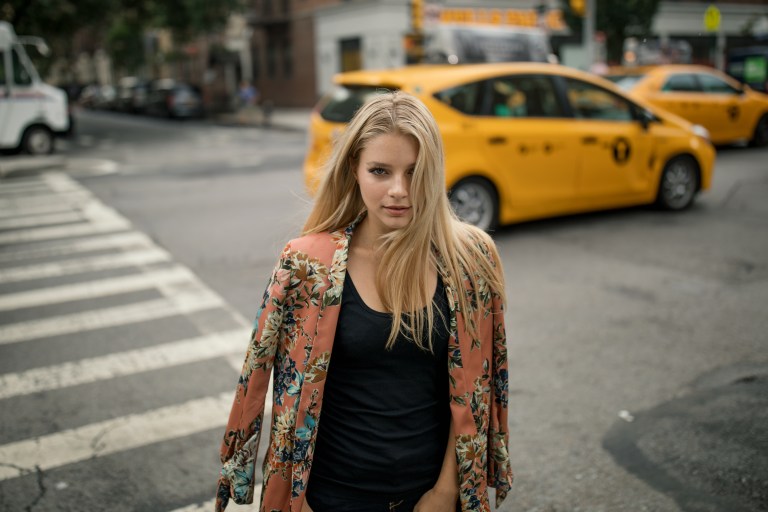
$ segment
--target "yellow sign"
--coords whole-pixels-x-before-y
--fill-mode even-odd
[[[714,5],[710,5],[706,10],[704,16],[704,26],[707,31],[713,32],[719,30],[721,22],[721,14],[719,9]]]
[[[445,23],[470,23],[535,27],[540,26],[538,14],[535,10],[499,9],[448,8],[440,11],[439,21]],[[545,15],[542,21],[546,28],[553,31],[563,31],[567,29],[561,10],[557,9],[550,9]]]

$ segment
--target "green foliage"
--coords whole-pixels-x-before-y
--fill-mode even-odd
[[[653,20],[661,0],[595,0],[596,10],[596,30],[606,34],[606,44],[609,62],[620,62],[624,39],[631,36],[640,37],[650,35]],[[583,19],[575,15],[570,8],[570,0],[561,0],[566,21],[570,28],[577,33],[582,33]]]
[[[144,58],[144,32],[153,28],[170,28],[176,42],[185,42],[198,35],[222,29],[229,14],[240,9],[242,4],[241,0],[16,0],[0,0],[0,20],[9,21],[14,27],[17,34],[42,36],[52,49],[52,59],[64,57],[73,60],[72,49],[73,36],[83,29],[88,29],[105,44],[115,63],[128,72],[135,72],[141,65]]]

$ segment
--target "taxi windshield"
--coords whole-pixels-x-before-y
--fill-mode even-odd
[[[341,123],[348,123],[352,118],[354,114],[371,96],[392,91],[394,89],[374,86],[341,85],[334,88],[324,99],[321,103],[320,116],[327,121]]]

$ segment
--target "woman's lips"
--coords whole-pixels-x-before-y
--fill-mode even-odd
[[[385,206],[384,208],[390,215],[397,216],[402,216],[406,214],[410,209],[410,207],[400,206]]]

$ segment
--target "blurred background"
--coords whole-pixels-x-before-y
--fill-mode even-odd
[[[513,491],[498,510],[510,512],[768,511],[768,107],[768,2],[672,0],[409,0],[0,0],[0,511],[135,511],[184,512],[212,510],[219,465],[218,451],[256,307],[284,242],[298,235],[311,205],[314,178],[330,146],[361,102],[382,87],[399,87],[421,97],[434,112],[449,149],[447,187],[456,210],[491,231],[503,258],[509,304],[506,313],[510,359],[510,453],[516,476]],[[500,94],[507,104],[490,104]]]

